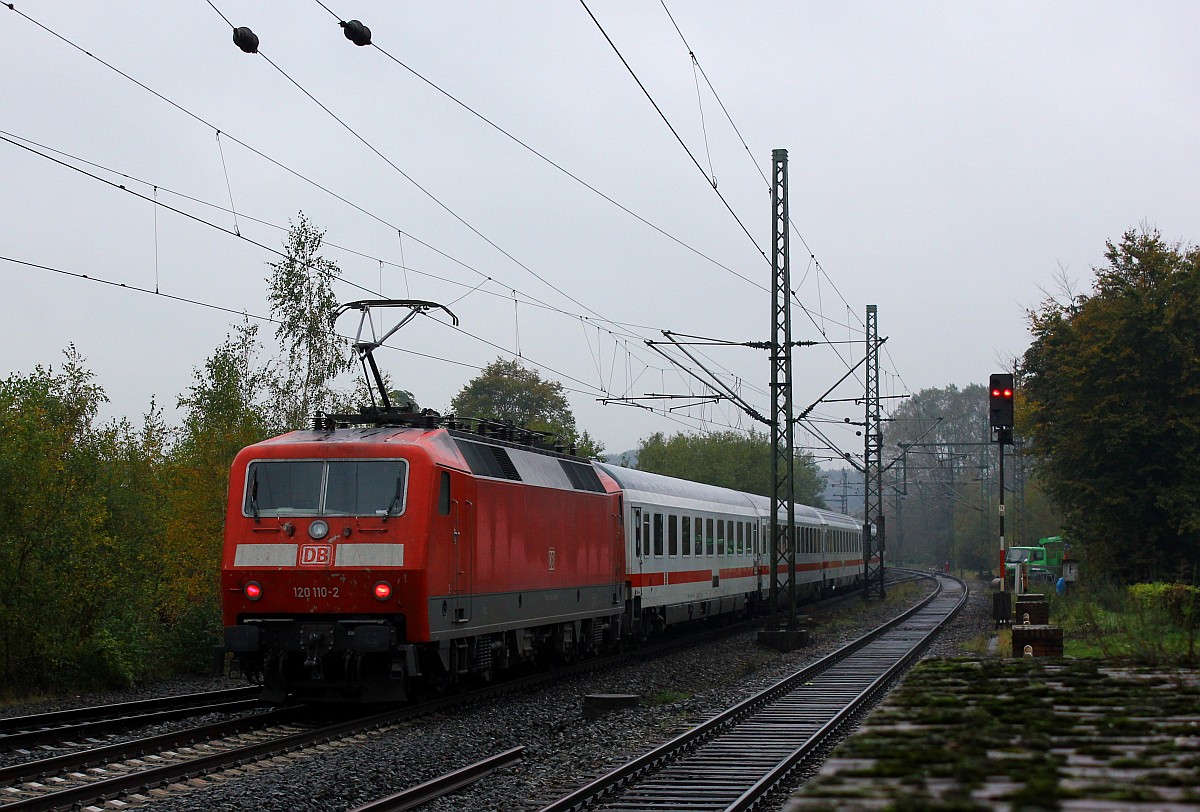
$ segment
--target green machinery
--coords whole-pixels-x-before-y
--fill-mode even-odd
[[[1009,547],[1006,553],[1006,575],[1010,583],[1015,583],[1018,567],[1022,572],[1026,584],[1053,583],[1063,574],[1063,560],[1069,556],[1070,544],[1060,536],[1039,539],[1038,546],[1024,547]]]

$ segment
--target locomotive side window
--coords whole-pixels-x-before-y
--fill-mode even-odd
[[[402,460],[345,460],[261,461],[252,463],[247,470],[247,486],[243,509],[245,515],[262,516],[347,515],[352,516],[393,516],[403,513],[406,490],[406,463]]]
[[[443,471],[440,474],[439,509],[439,514],[445,516],[450,514],[451,500],[451,493],[450,488],[451,482],[450,473]]]
[[[664,550],[664,515],[656,512],[653,516],[654,554],[655,557],[662,557]]]
[[[686,557],[690,556],[692,547],[691,524],[691,516],[682,516],[681,521],[682,555]]]

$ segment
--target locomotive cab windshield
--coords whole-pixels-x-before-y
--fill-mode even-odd
[[[375,459],[367,460],[261,460],[250,463],[247,478],[248,484],[243,505],[243,514],[252,517],[334,516],[398,516],[404,512],[408,463],[402,459]]]

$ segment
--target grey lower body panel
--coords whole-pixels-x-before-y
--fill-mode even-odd
[[[623,584],[611,584],[585,587],[503,593],[447,595],[430,598],[428,606],[431,639],[452,639],[457,637],[496,633],[521,628],[528,628],[619,614],[623,609]]]

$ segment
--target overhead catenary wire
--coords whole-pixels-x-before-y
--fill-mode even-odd
[[[312,180],[306,176],[239,139],[220,129],[200,116],[194,113],[173,100],[165,96],[109,62],[99,57],[21,11],[16,9],[11,3],[7,6],[20,16],[66,44],[114,72],[193,119],[216,132],[220,132],[230,139],[244,148],[275,166],[307,183],[365,215],[383,224],[396,229],[399,234],[405,234],[401,229],[325,186]],[[480,273],[426,242],[409,234],[409,237],[422,245],[476,273]],[[209,4],[227,24],[233,25],[210,0]],[[735,275],[748,281],[765,290],[762,286],[730,269],[725,268]],[[617,322],[608,322],[615,325],[628,326]]]
[[[10,9],[15,10],[18,14],[62,41],[130,81],[204,125],[214,130],[218,135],[223,134],[221,130],[177,103],[154,90],[125,72],[77,45],[51,29],[14,8],[10,4]],[[322,190],[361,212],[390,226],[386,222],[345,198],[312,181],[300,173],[293,170],[225,132],[224,135],[255,154],[301,179],[313,184]],[[408,235],[423,245],[456,262],[458,261],[436,248],[412,236]],[[593,314],[607,322],[617,324],[597,315]],[[208,3],[220,14],[219,10],[210,2]],[[463,267],[473,270],[468,266],[460,262]],[[236,232],[236,212],[233,212],[235,216],[235,234]],[[403,235],[403,231],[397,228],[397,232]],[[490,277],[485,277],[486,281],[490,281]],[[227,23],[228,19],[221,15]]]
[[[497,298],[506,298],[518,294],[525,305],[573,319],[582,319],[596,324],[594,317],[566,310],[540,300],[525,292],[510,287],[506,292],[482,290],[478,284],[472,285],[451,278],[408,266],[403,259],[403,240],[406,236],[451,262],[478,275],[485,283],[498,281],[466,263],[398,229],[400,239],[401,263],[392,263],[373,254],[368,254],[327,239],[321,241],[324,246],[389,267],[397,267],[405,273],[406,291],[411,298],[407,277],[409,272],[446,284],[461,287],[470,291],[478,291]],[[156,196],[160,192],[218,211],[232,214],[231,210],[222,205],[201,199],[137,176],[95,162],[31,139],[0,129],[0,139],[18,146],[37,147],[28,151],[47,157],[52,154],[153,189]],[[642,339],[637,330],[653,331],[661,329],[657,326],[614,321],[606,319],[601,322],[623,330],[608,331],[614,335]],[[289,226],[269,222],[243,212],[240,219],[280,231],[287,231]]]
[[[573,172],[452,94],[397,57],[373,39],[370,46],[414,77],[486,125],[583,187],[649,228],[705,261],[763,291],[768,289],[759,282],[741,273],[698,249],[641,215]],[[342,18],[318,0],[313,0],[340,22]]]
[[[731,114],[709,79],[693,49],[666,4],[665,0],[660,0],[663,9],[687,51],[690,58],[709,88],[742,146],[765,184],[769,187],[770,183],[766,174],[754,156]],[[789,214],[788,226],[799,240],[809,255],[811,266],[816,268],[818,275],[818,296],[820,295],[819,278],[822,274],[849,311],[851,306],[824,267]],[[827,332],[817,324],[811,313],[801,302],[797,291],[793,289],[790,293],[790,297],[805,313],[821,335],[828,338]],[[848,368],[851,362],[841,357],[840,351],[834,351]],[[819,303],[818,311],[824,321],[823,308]],[[856,316],[856,321],[865,329],[862,319]],[[888,357],[895,368],[895,363],[888,352]],[[863,383],[861,379],[856,377],[859,383]]]
[[[256,53],[323,111],[430,200],[454,219],[517,266],[574,304],[587,311],[598,318],[604,317],[522,262],[477,228],[409,174],[294,78],[260,49]],[[222,19],[233,28],[226,17],[221,13]],[[210,6],[216,9],[211,0],[207,0]]]
[[[283,323],[279,319],[215,304],[197,299],[155,291],[138,285],[111,281],[95,275],[70,271],[39,263],[32,262],[0,254],[0,261],[106,286],[134,293],[140,293],[194,306],[277,325]],[[482,367],[466,362],[382,343],[381,348],[413,356],[463,367],[476,371],[482,371]],[[679,425],[694,428],[696,420],[691,423],[668,411],[643,407],[659,416]],[[595,391],[582,390],[564,386],[563,390],[577,394],[594,395]],[[441,325],[460,332],[466,332],[445,322],[436,321]],[[339,337],[349,341],[351,336],[339,335]],[[575,381],[585,387],[587,383]]]
[[[53,156],[41,153],[31,147],[0,133],[0,139],[46,159],[98,181],[168,210],[276,255],[282,258],[287,258],[283,252],[190,213],[149,197],[125,186],[94,174]],[[510,352],[506,348],[462,328],[444,324],[451,329],[503,353]],[[550,366],[533,361],[538,366],[551,372],[563,379],[587,387],[587,383]],[[595,397],[605,394],[604,387],[597,389],[567,389],[570,391]],[[367,293],[374,293],[370,289],[339,277],[338,281]],[[31,263],[13,259],[11,261],[34,267],[50,268]],[[455,301],[459,301],[489,280],[485,280]],[[215,306],[211,307],[233,313],[237,313],[234,309]],[[120,287],[138,288],[121,283],[105,282]],[[87,279],[88,275],[57,271]],[[453,362],[476,369],[481,367],[460,362]],[[663,417],[670,413],[651,410]],[[437,358],[421,353],[413,353],[422,357]],[[275,319],[269,319],[274,323],[278,323]]]
[[[97,59],[100,63],[122,75],[129,79],[144,89],[150,92],[154,95],[189,115],[193,118],[208,126],[212,127],[215,133],[218,133],[218,144],[220,144],[220,135],[223,134],[230,138],[240,145],[252,152],[267,160],[271,163],[282,168],[296,176],[301,178],[307,182],[312,183],[309,179],[298,173],[284,166],[277,161],[257,150],[249,146],[226,134],[204,121],[199,117],[191,113],[181,106],[152,90],[147,86],[110,65],[102,60]],[[603,318],[599,314],[595,314],[595,318],[599,319],[601,323],[608,325],[616,326],[624,328],[643,329],[650,329],[648,327],[631,325],[626,323],[618,322]],[[231,186],[228,182],[228,172],[225,168],[226,175],[227,189],[230,192],[231,208],[229,209],[230,213],[234,215],[235,220],[233,236],[240,236],[236,232],[241,230],[237,223],[236,218],[240,215],[237,211],[233,209],[232,202]],[[400,267],[405,271],[406,285],[407,287],[407,279],[408,269],[407,264],[403,259],[403,250],[404,252],[403,239],[404,236],[409,236],[399,229],[396,229],[397,233],[401,239],[401,252],[402,256],[401,259],[402,263]],[[495,281],[489,276],[485,276],[484,281],[469,289],[473,291],[482,291],[486,292],[490,295],[498,295],[493,292],[485,289],[485,285],[489,282]],[[327,193],[331,193],[335,197],[358,210],[367,214],[373,217],[370,213],[345,198],[332,193],[329,189],[324,189]],[[74,47],[82,51],[90,57],[95,58],[92,54],[76,46],[50,30],[50,33],[63,40]],[[566,313],[566,311],[550,306],[545,306],[549,309],[557,310],[555,312]],[[629,335],[623,332],[614,334],[614,339],[619,335],[625,336]],[[580,316],[580,318],[591,321],[593,317],[587,316]],[[456,260],[451,257],[447,257],[460,264],[463,264]],[[156,204],[154,210],[157,217],[157,205]],[[344,279],[342,281],[348,284],[353,284]],[[366,290],[366,288],[361,286],[355,286],[361,289]],[[625,344],[627,350],[629,350],[629,346],[627,342]],[[599,365],[601,372],[603,369],[603,364]],[[254,243],[262,247],[267,248],[259,243]],[[428,246],[433,250],[437,251],[438,249],[433,248],[432,246]],[[37,23],[41,28],[46,28],[39,23]],[[224,165],[223,148],[222,150],[223,165]],[[597,331],[601,329],[599,325],[597,325]],[[438,252],[438,253],[445,256],[444,252]],[[455,281],[454,281],[454,284],[462,284]],[[543,306],[541,303],[534,306]],[[385,222],[379,218],[375,218],[383,222]],[[480,273],[479,271],[475,271],[472,269],[475,273]],[[186,215],[186,212],[179,212],[181,213]],[[632,359],[627,358],[627,362]],[[463,267],[468,267],[470,266],[463,265]],[[254,242],[252,239],[248,242]],[[320,188],[318,184],[314,184]],[[646,368],[650,368],[648,364]],[[609,387],[601,387],[605,389]],[[213,6],[214,10],[217,7]],[[268,247],[267,250],[271,250]],[[413,239],[416,240],[415,236]],[[427,243],[422,243],[427,245]],[[223,14],[222,17],[224,19]]]
[[[584,0],[579,0],[582,6],[644,94],[695,166],[707,179],[708,175],[659,106],[599,21],[592,12]],[[713,184],[711,184],[714,192],[765,261],[770,263],[770,259],[725,197]]]
[[[286,259],[287,255],[280,251],[243,235],[235,233],[221,226],[190,213],[163,203],[120,184],[118,184],[51,156],[41,155],[49,160],[148,202],[157,205],[191,220],[248,243],[282,258]],[[455,326],[453,329],[492,348],[508,353],[507,349]],[[539,366],[552,372],[566,380],[570,380],[587,387],[585,382],[578,380],[547,365],[539,364]],[[41,156],[37,151],[6,136],[0,135],[0,141],[4,141]],[[338,281],[366,293],[375,293],[368,288],[337,276]],[[603,390],[594,390],[591,394],[600,394]],[[467,292],[459,300],[463,298],[472,291]]]
[[[573,303],[583,308],[598,318],[605,319],[599,313],[579,301],[530,268],[474,227],[409,175],[321,101],[259,49],[255,49],[257,53],[307,97],[364,145],[435,203],[472,232],[520,267]],[[228,18],[221,14],[222,19],[232,27]],[[210,6],[217,9],[212,0],[208,0]],[[343,27],[348,24],[339,21]]]

